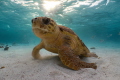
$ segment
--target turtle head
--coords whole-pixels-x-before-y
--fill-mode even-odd
[[[48,34],[53,34],[55,31],[57,25],[55,21],[53,19],[46,17],[37,17],[31,20],[32,24],[32,28],[34,33],[35,33],[35,35],[39,37],[44,36]]]

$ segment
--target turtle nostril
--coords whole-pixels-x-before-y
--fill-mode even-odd
[[[33,24],[33,19],[31,21]]]
[[[32,23],[39,18],[35,18],[31,20]]]

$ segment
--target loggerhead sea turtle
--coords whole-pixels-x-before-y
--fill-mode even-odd
[[[54,53],[58,53],[60,59],[64,65],[74,70],[79,70],[81,68],[91,68],[96,69],[97,67],[95,63],[87,63],[81,60],[80,57],[97,57],[97,55],[93,53],[90,53],[89,49],[88,49],[82,41],[83,40],[80,40],[78,36],[69,28],[64,26],[58,25],[56,23],[53,19],[46,17],[37,17],[33,19],[32,20],[32,27],[34,34],[38,37],[42,39],[41,43],[39,44],[35,47],[34,48],[32,52],[32,56],[36,59],[40,59],[41,57],[39,53],[39,50],[43,48],[49,51]]]

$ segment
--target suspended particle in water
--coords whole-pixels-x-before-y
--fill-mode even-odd
[[[117,34],[120,35],[120,32]]]
[[[97,36],[93,36],[91,38],[93,39]]]
[[[104,40],[100,40],[100,42],[104,42]]]
[[[113,35],[111,34],[110,34],[106,37],[111,37]]]
[[[11,28],[9,27],[11,26],[7,25],[8,28]]]

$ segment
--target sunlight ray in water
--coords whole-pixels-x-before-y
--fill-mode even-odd
[[[60,1],[56,1],[56,0],[55,1],[51,0],[47,1],[49,0],[44,0],[43,6],[45,10],[50,11],[50,10],[54,10],[54,9],[58,7],[56,6],[58,6],[62,3]]]
[[[93,2],[91,6],[89,7],[93,7],[98,5],[105,0],[98,0],[94,2]]]
[[[36,2],[33,4],[38,5],[38,3]]]
[[[20,0],[11,0],[11,2],[13,2],[17,4],[21,4],[23,6],[30,6],[32,4],[29,4],[33,2],[34,1],[30,1]]]
[[[106,5],[109,5],[107,4],[111,1],[109,0],[107,0]]]

